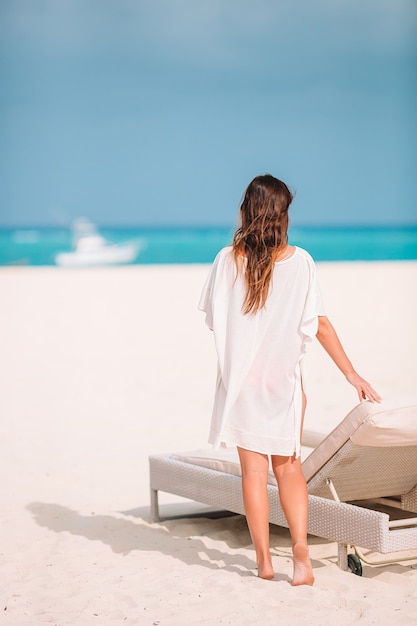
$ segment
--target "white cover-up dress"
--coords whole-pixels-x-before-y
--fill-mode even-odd
[[[308,342],[316,335],[319,315],[325,315],[317,280],[315,264],[308,252],[296,246],[291,256],[275,263],[270,290],[265,307],[254,314],[243,314],[242,306],[246,291],[243,273],[237,273],[231,245],[218,252],[202,292],[199,307],[206,315],[206,324],[213,330],[218,360],[218,372],[209,441],[216,448],[232,445],[263,453],[286,456],[299,455],[301,450],[300,438],[302,411],[302,361]]]

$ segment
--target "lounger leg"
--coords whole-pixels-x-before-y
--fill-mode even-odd
[[[417,484],[411,491],[401,497],[401,500],[402,508],[409,511],[416,512],[417,512]]]
[[[343,571],[348,571],[348,557],[347,546],[348,545],[339,543],[338,546],[338,567]]]
[[[160,521],[159,510],[158,495],[158,491],[151,488],[150,493],[150,502],[151,500],[150,512],[151,522],[158,522]]]

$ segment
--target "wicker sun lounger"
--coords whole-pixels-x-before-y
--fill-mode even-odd
[[[417,549],[417,422],[417,397],[376,404],[364,402],[355,407],[327,437],[306,431],[303,441],[303,469],[309,489],[309,533],[338,543],[338,565],[345,570],[349,568],[357,574],[361,573],[360,558],[366,561],[366,557],[356,546],[384,554]],[[188,498],[222,510],[243,514],[240,471],[237,453],[233,448],[219,451],[212,450],[154,455],[150,457],[151,519],[159,521],[158,498],[159,490]],[[280,506],[275,478],[271,472],[268,487],[271,523],[287,527],[286,519]],[[395,554],[388,560],[378,560],[377,564],[406,560]]]

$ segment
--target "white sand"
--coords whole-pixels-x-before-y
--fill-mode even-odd
[[[189,517],[150,525],[148,514],[148,457],[150,453],[206,447],[215,375],[215,355],[211,336],[196,305],[208,268],[204,266],[135,267],[88,271],[67,271],[54,268],[9,268],[0,270],[0,317],[1,515],[0,608],[4,625],[136,625],[233,624],[350,624],[417,624],[417,562],[375,568],[365,566],[363,578],[336,569],[336,545],[312,537],[312,553],[317,584],[312,588],[292,588],[288,581],[291,574],[288,531],[274,527],[271,538],[277,575],[271,583],[256,578],[254,556],[244,518],[238,516],[216,519]],[[319,276],[328,313],[358,371],[386,397],[416,390],[417,374],[416,290],[417,262],[319,264]],[[308,351],[309,403],[306,428],[329,431],[356,402],[355,393],[316,343]],[[163,513],[175,515],[200,511],[203,507],[166,494],[161,497]]]

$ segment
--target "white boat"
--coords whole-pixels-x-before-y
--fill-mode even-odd
[[[79,219],[74,222],[73,229],[73,250],[69,252],[61,252],[55,255],[55,263],[60,266],[71,267],[88,267],[131,263],[135,260],[141,247],[140,242],[136,241],[117,244],[108,242],[105,238],[98,233],[95,226],[89,221],[85,219]]]

